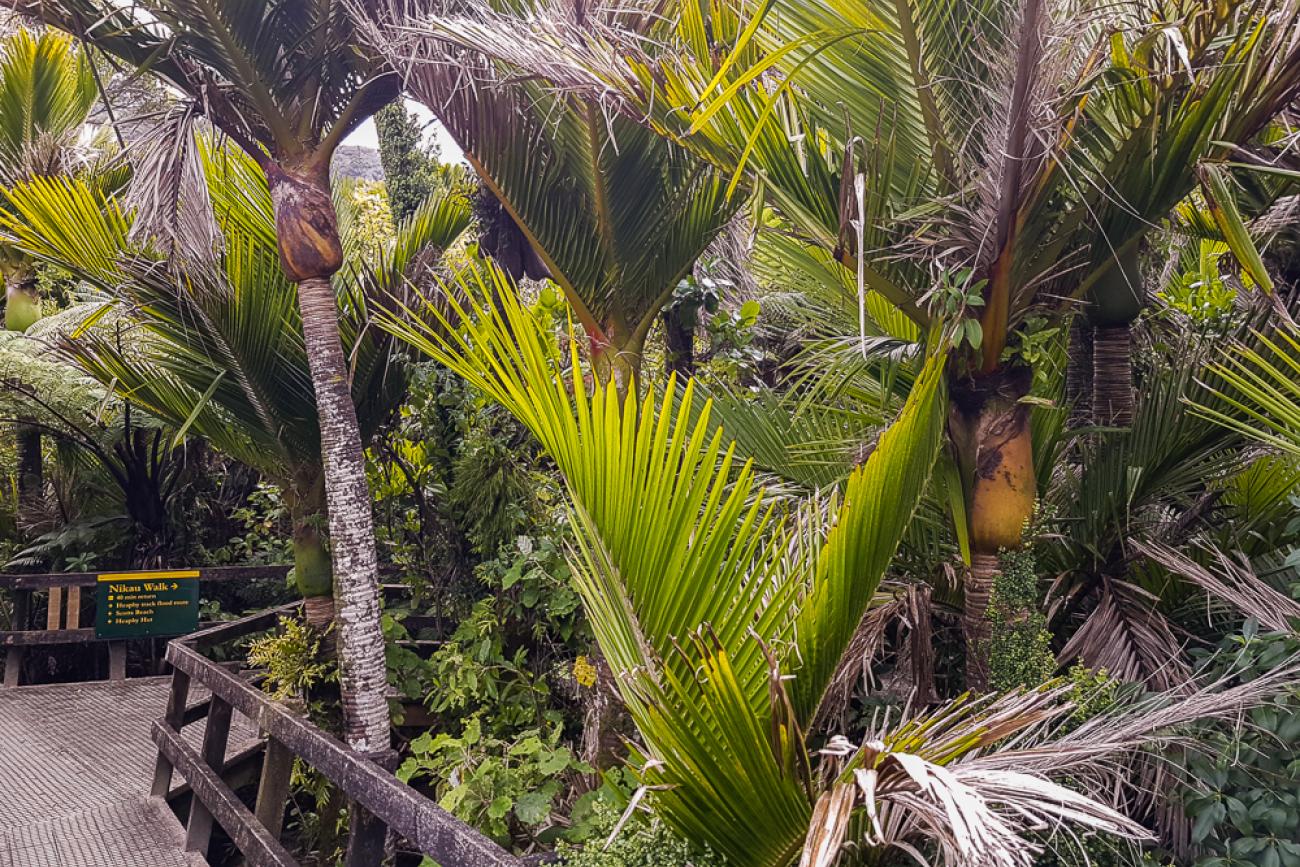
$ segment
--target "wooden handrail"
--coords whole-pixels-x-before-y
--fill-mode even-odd
[[[98,572],[35,573],[0,573],[0,588],[14,590],[44,590],[67,587],[95,587],[99,575],[110,571],[116,574],[130,574],[134,572],[144,575],[156,573],[160,570],[102,570]],[[243,566],[201,567],[195,570],[199,572],[198,581],[203,582],[217,582],[285,577],[292,565],[266,565],[262,566]]]
[[[251,865],[296,865],[280,846],[278,838],[294,756],[317,770],[360,808],[444,867],[521,867],[522,861],[396,778],[369,757],[356,751],[198,651],[274,627],[279,617],[297,608],[295,604],[224,624],[169,642],[166,658],[173,668],[173,686],[166,715],[154,724],[152,736],[160,751],[153,793],[168,792],[173,769],[186,779],[196,800],[187,831],[187,847],[205,853],[212,820],[221,825]],[[248,811],[218,776],[225,744],[224,723],[230,711],[239,711],[266,736],[268,745],[254,813]],[[206,725],[217,727],[205,734],[203,751],[197,751],[181,738],[191,683],[208,689],[213,710]],[[381,863],[383,851],[375,851],[350,861],[350,867]]]

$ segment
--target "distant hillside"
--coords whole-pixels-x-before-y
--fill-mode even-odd
[[[384,180],[384,176],[379,153],[376,149],[360,146],[340,146],[333,157],[332,168],[333,174],[346,177],[352,177],[372,181]]]

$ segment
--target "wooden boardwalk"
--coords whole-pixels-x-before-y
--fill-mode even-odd
[[[157,752],[149,734],[152,722],[164,714],[170,678],[146,678],[127,680],[0,689],[0,867],[197,867],[207,862],[184,849],[184,831],[165,802],[148,796]],[[254,734],[246,721],[237,715],[231,746],[245,746]],[[195,725],[184,734],[197,745],[203,726]]]

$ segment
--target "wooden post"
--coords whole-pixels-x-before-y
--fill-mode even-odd
[[[211,700],[211,708],[207,719],[201,751],[201,756],[205,764],[219,776],[224,762],[231,720],[232,709],[230,704],[214,695]],[[191,807],[186,830],[186,851],[197,852],[206,858],[213,822],[212,813],[199,797],[193,797],[191,801]]]
[[[126,677],[126,645],[124,641],[109,641],[108,645],[109,661],[109,681],[123,681]]]
[[[285,808],[289,795],[294,756],[292,752],[274,737],[269,737],[262,766],[254,815],[273,838],[280,839]]]
[[[378,867],[383,863],[389,848],[388,827],[386,822],[366,809],[353,799],[349,804],[349,839],[345,859],[345,867]],[[391,773],[397,766],[399,757],[395,750],[390,749],[369,755],[368,759]]]
[[[19,686],[20,677],[25,648],[23,645],[15,645],[8,648],[6,654],[3,686],[7,688]],[[30,609],[31,595],[31,590],[13,590],[13,627],[15,631],[22,631],[27,629]]]
[[[182,727],[188,700],[190,681],[190,676],[183,671],[174,670],[164,722],[170,729],[179,732]],[[173,765],[160,750],[157,758],[154,777],[151,789],[151,796],[165,799],[170,789],[173,772]]]

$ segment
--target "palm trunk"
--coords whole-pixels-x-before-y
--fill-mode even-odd
[[[1092,399],[1093,356],[1093,340],[1092,327],[1084,316],[1076,314],[1070,327],[1065,384],[1065,398],[1068,413],[1067,426],[1072,430],[1093,424]]]
[[[680,306],[671,306],[661,315],[664,328],[667,370],[677,374],[679,380],[693,376],[696,369],[696,363],[694,351],[695,308]]]
[[[963,638],[966,646],[966,685],[968,689],[983,690],[987,688],[989,680],[989,651],[991,636],[991,623],[988,612],[994,581],[998,573],[998,554],[984,551],[972,551],[971,564],[964,582],[964,607],[962,619]]]
[[[19,420],[16,431],[16,451],[18,483],[18,507],[17,522],[20,528],[25,529],[35,526],[44,485],[42,447],[40,430]],[[6,283],[5,331],[26,332],[41,316],[41,304],[35,276],[29,266],[16,266]]]
[[[948,428],[966,477],[972,479],[969,501],[969,528],[973,562],[964,582],[963,632],[966,644],[966,675],[968,689],[987,688],[989,637],[988,606],[1000,550],[1020,547],[1024,528],[1032,515],[1036,492],[1029,408],[1019,400],[1028,392],[1032,374],[1025,368],[1001,368],[977,381],[953,383],[953,409]]]
[[[339,330],[336,298],[329,278],[343,261],[328,179],[328,163],[268,168],[280,254],[287,275],[297,284],[305,341],[319,417],[333,566],[344,736],[349,746],[360,752],[377,755],[391,750],[384,638],[381,630],[379,584],[370,495],[364,469],[363,448]]]
[[[377,561],[370,496],[364,469],[363,449],[338,327],[335,295],[327,277],[311,277],[300,282],[298,288],[307,351],[319,412],[334,570],[344,733],[349,745],[361,752],[379,752],[389,748],[389,718],[384,640],[381,628]]]
[[[1096,327],[1093,349],[1093,403],[1095,422],[1101,425],[1124,427],[1131,425],[1134,405],[1132,373],[1131,327],[1127,324]]]
[[[32,527],[38,522],[38,514],[44,486],[42,443],[41,433],[38,428],[20,422],[16,429],[16,449],[18,484],[18,513],[17,520],[20,528],[25,529]]]

